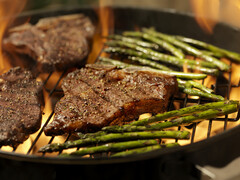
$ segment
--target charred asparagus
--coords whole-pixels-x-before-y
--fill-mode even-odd
[[[208,103],[200,105],[196,105],[183,108],[176,110],[170,111],[160,114],[158,114],[149,118],[144,119],[136,121],[133,122],[128,125],[125,125],[122,127],[132,125],[139,126],[146,125],[151,123],[165,120],[172,117],[175,117],[197,112],[204,111],[210,109],[215,109],[220,108],[226,105],[233,104],[237,104],[238,106],[238,101],[219,101],[221,102],[216,102]]]
[[[203,53],[196,48],[188,44],[181,41],[180,41],[172,36],[158,32],[152,29],[145,29],[144,27],[143,31],[157,37],[159,37],[179,47],[183,49],[189,53],[201,58],[209,62],[211,62],[217,66],[220,70],[224,71],[228,71],[230,68],[230,66],[219,60],[215,58],[204,53]]]
[[[210,51],[211,52],[212,52],[219,57],[224,57],[224,56],[232,59],[238,62],[240,62],[240,54],[235,52],[229,51],[225,49],[220,48],[218,47],[205,42],[189,38],[180,36],[176,36],[177,39],[182,41],[188,43],[204,48]]]
[[[157,142],[159,141],[152,139],[148,140],[141,140],[122,142],[110,143],[102,145],[92,147],[88,147],[80,150],[75,151],[69,154],[62,154],[61,156],[67,157],[68,156],[82,156],[88,154],[92,154],[104,152],[107,152],[112,151],[110,152],[122,151],[128,149],[137,148],[151,145],[155,145],[159,143]]]
[[[112,155],[112,157],[118,157],[130,155],[143,153],[150,152],[150,151],[159,149],[163,148],[167,148],[179,146],[179,144],[177,143],[170,143],[168,144],[154,145],[145,147],[132,149],[128,151],[119,152]]]
[[[49,144],[40,148],[38,152],[49,152],[60,151],[64,149],[75,147],[82,147],[93,144],[110,142],[117,141],[125,141],[141,139],[151,139],[168,138],[187,139],[191,138],[190,137],[190,133],[187,131],[151,131],[147,132],[140,132],[120,133],[112,133],[100,136],[85,138],[87,139],[81,139],[73,141],[68,141],[64,143],[59,143]]]
[[[130,125],[120,126],[111,126],[105,127],[102,129],[103,131],[112,132],[129,132],[142,131],[155,130],[159,130],[170,127],[177,126],[184,124],[188,124],[193,122],[198,121],[205,119],[209,119],[214,118],[218,116],[229,114],[237,111],[238,109],[238,104],[228,104],[230,105],[225,105],[216,109],[209,109],[201,112],[195,113],[191,115],[181,117],[164,122],[154,124],[143,126]]]

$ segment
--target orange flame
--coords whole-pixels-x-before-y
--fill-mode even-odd
[[[87,62],[90,63],[94,63],[94,62],[97,58],[99,55],[106,40],[106,39],[103,38],[107,36],[113,31],[114,25],[114,16],[112,8],[108,7],[105,0],[100,0],[99,3],[99,9],[97,10],[98,14],[99,20],[94,37],[93,38],[93,42],[92,51],[89,55]],[[103,52],[101,55],[104,56]]]
[[[196,20],[200,26],[204,30],[208,33],[212,33],[213,29],[215,25],[219,19],[219,10],[220,4],[219,0],[190,0]]]
[[[190,2],[192,6],[193,11],[195,15],[196,20],[202,29],[206,31],[208,33],[212,33],[213,29],[217,22],[224,22],[235,26],[240,27],[240,23],[239,19],[240,15],[240,0],[231,0],[227,1],[213,0],[190,0]]]
[[[26,0],[1,0],[0,3],[0,25],[1,23],[0,30],[0,39],[1,43],[5,32],[5,31],[10,24],[11,24],[14,19],[23,9],[26,3]],[[2,51],[2,45],[0,42],[0,71],[2,72],[7,69],[11,67],[4,59]]]

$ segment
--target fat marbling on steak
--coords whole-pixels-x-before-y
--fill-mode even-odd
[[[4,39],[3,44],[4,50],[10,53],[15,53],[23,55],[27,55],[32,58],[36,62],[38,70],[42,72],[47,72],[55,70],[64,70],[62,69],[73,67],[77,65],[82,64],[83,59],[85,59],[89,52],[89,46],[90,40],[94,33],[94,27],[90,19],[82,14],[76,14],[72,15],[68,15],[56,17],[52,17],[40,19],[38,23],[34,25],[29,24],[22,25],[9,30],[9,35]]]
[[[42,95],[42,83],[37,81],[30,72],[19,67],[15,67],[0,76],[0,147],[4,145],[16,146],[21,143],[29,137],[29,135],[35,132],[40,128],[42,115],[41,111]]]
[[[55,105],[55,115],[53,121],[48,125],[46,127],[44,131],[46,135],[59,135],[72,132],[90,132],[98,130],[107,125],[120,125],[125,124],[133,120],[143,113],[160,113],[166,110],[170,96],[177,92],[177,82],[175,77],[147,71],[143,70],[117,69],[115,66],[95,64],[88,65],[84,68],[80,69],[68,74],[62,83],[62,87],[64,92],[64,97]]]

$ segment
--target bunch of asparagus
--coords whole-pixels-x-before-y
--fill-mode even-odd
[[[193,80],[202,79],[207,78],[207,74],[217,76],[220,71],[230,71],[230,66],[219,59],[225,57],[232,59],[240,63],[240,55],[234,52],[228,51],[206,43],[196,40],[180,36],[173,36],[158,32],[151,28],[143,28],[141,32],[137,31],[131,31],[123,32],[122,35],[110,35],[106,44],[108,47],[104,49],[105,52],[113,54],[118,54],[126,56],[129,61],[136,62],[141,65],[147,66],[152,68],[147,70],[158,70],[158,72],[166,74],[175,75],[178,79],[179,87],[181,91],[187,94],[197,96],[208,98],[219,101],[223,100],[225,99],[221,96],[213,94],[212,90]],[[113,59],[105,58],[100,58],[101,63],[113,64],[121,68],[132,66],[132,64],[127,64]],[[194,73],[187,73],[176,71],[165,65],[166,64],[181,68],[186,67],[191,70],[196,70],[201,72],[204,74]],[[185,54],[195,56],[201,60],[197,60],[187,59]]]
[[[43,147],[38,150],[41,152],[48,152],[61,151],[65,149],[76,147],[84,147],[81,149],[73,152],[69,154],[64,154],[60,155],[65,157],[72,156],[82,156],[88,154],[93,154],[103,152],[118,152],[111,156],[124,156],[132,154],[141,153],[150,151],[161,148],[173,147],[174,146],[179,146],[179,143],[163,144],[160,145],[158,139],[164,138],[185,139],[190,139],[190,132],[186,131],[177,131],[163,130],[166,128],[175,126],[184,125],[205,119],[215,118],[215,117],[232,113],[237,111],[239,107],[239,101],[221,101],[219,102],[207,103],[207,104],[191,106],[177,110],[170,111],[147,118],[141,120],[135,121],[129,124],[121,126],[109,126],[102,128],[102,130],[95,133],[79,134],[79,139],[74,141],[68,141],[64,143],[60,143],[50,144]]]

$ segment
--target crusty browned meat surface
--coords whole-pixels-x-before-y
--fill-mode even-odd
[[[28,138],[29,135],[35,132],[40,128],[42,115],[41,111],[42,95],[42,83],[37,81],[29,71],[24,70],[19,67],[11,68],[7,73],[0,75],[0,147],[4,145],[16,146],[21,143]]]
[[[94,64],[92,65],[88,64],[85,68],[80,69],[68,74],[62,83],[62,87],[64,92],[64,97],[55,105],[55,116],[53,121],[44,130],[46,135],[60,135],[66,133],[74,132],[78,131],[83,132],[89,132],[98,130],[103,127],[109,125],[121,125],[133,120],[143,113],[160,113],[166,110],[170,96],[177,92],[177,82],[175,77],[165,75],[141,70],[128,71],[127,69],[118,70],[115,66],[101,65]]]
[[[47,72],[55,70],[61,70],[79,65],[85,59],[89,52],[89,41],[92,37],[94,33],[94,27],[90,19],[82,14],[76,14],[74,15],[67,15],[63,16],[40,19],[36,25],[27,24],[19,26],[14,28],[9,31],[9,35],[4,39],[3,44],[4,50],[10,53],[14,52],[23,55],[27,55],[31,57],[36,63],[39,71],[43,72]]]

